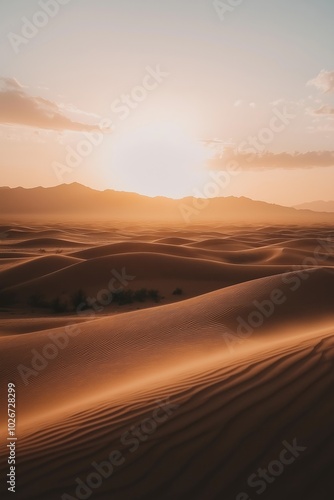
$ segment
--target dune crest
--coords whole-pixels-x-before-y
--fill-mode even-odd
[[[16,383],[19,446],[17,499],[49,500],[79,498],[77,492],[100,499],[215,500],[219,498],[253,498],[256,491],[250,479],[260,467],[276,462],[285,447],[299,446],[302,451],[271,489],[268,481],[263,498],[278,500],[327,498],[331,490],[331,470],[333,443],[332,427],[334,375],[334,267],[333,262],[334,234],[330,226],[311,226],[298,229],[289,226],[261,225],[252,228],[214,225],[180,228],[110,224],[4,226],[6,237],[0,244],[0,322],[1,380]],[[89,486],[89,477],[98,470],[99,487]],[[0,454],[0,470],[4,475],[7,465],[5,453]],[[109,479],[100,476],[111,465],[112,456],[115,461]],[[0,422],[2,435],[6,430],[4,421]],[[72,301],[70,309],[59,307]],[[46,251],[39,253],[41,241]]]

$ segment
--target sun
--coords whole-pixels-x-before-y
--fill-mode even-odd
[[[195,189],[203,184],[205,177],[205,165],[208,158],[208,151],[205,146],[185,132],[181,127],[169,122],[158,122],[143,126],[131,131],[124,132],[117,137],[113,138],[111,150],[111,165],[112,182],[114,189],[134,192],[149,196],[164,196],[172,198],[180,198],[191,195]]]

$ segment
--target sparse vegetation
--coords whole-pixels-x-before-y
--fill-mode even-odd
[[[119,305],[123,305],[130,304],[134,302],[134,292],[130,289],[128,290],[121,290],[113,295],[113,301],[117,303]]]
[[[57,297],[52,300],[50,305],[51,307],[52,312],[57,313],[62,313],[69,312],[68,304],[67,302],[62,300],[61,298],[57,296]]]
[[[130,289],[126,290],[121,290],[113,295],[113,300],[116,304],[121,305],[131,304],[135,302],[144,302],[147,300],[152,300],[155,302],[159,302],[162,298],[159,293],[159,291],[154,289],[148,290],[145,288],[144,288],[134,291]]]
[[[148,296],[147,289],[143,288],[134,292],[134,300],[140,302],[144,302],[147,298]]]
[[[152,300],[156,302],[158,302],[162,299],[161,298],[159,294],[159,291],[154,289],[152,289],[148,291],[148,297]]]
[[[74,310],[76,310],[78,306],[82,306],[85,302],[87,305],[86,309],[87,307],[88,309],[87,298],[86,294],[82,289],[78,289],[71,297],[71,302],[73,306]]]
[[[182,289],[177,287],[172,293],[174,295],[181,295],[183,294],[183,290]]]
[[[34,308],[45,308],[56,314],[76,311],[80,306],[80,310],[89,309],[90,305],[88,304],[86,292],[82,289],[79,289],[71,295],[64,291],[60,296],[57,296],[47,301],[39,291],[30,296],[28,300],[28,305]],[[112,294],[112,299],[109,303],[121,306],[132,304],[136,302],[140,302],[142,303],[148,300],[153,301],[157,303],[164,298],[160,294],[158,290],[142,288],[138,290],[127,289],[121,290]],[[8,296],[5,301],[4,305],[11,305],[12,298]]]
[[[28,303],[31,307],[38,308],[49,308],[50,306],[50,304],[46,301],[41,293],[37,292],[35,293],[29,297],[28,302]]]

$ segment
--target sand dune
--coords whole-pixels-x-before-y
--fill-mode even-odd
[[[308,499],[327,498],[331,491],[330,463],[333,443],[332,426],[333,400],[330,396],[333,386],[332,368],[334,347],[332,331],[313,332],[311,338],[261,346],[257,351],[240,356],[237,364],[234,360],[221,361],[214,357],[203,358],[200,365],[190,367],[180,374],[169,374],[153,387],[144,384],[140,390],[113,397],[109,395],[91,408],[77,408],[73,414],[63,413],[64,417],[39,427],[38,433],[31,429],[21,434],[21,483],[25,494],[37,499],[56,499],[66,492],[74,496],[77,483],[72,479],[79,477],[84,481],[96,469],[90,464],[105,462],[112,450],[120,450],[125,461],[124,465],[116,468],[109,480],[104,480],[94,494],[98,499],[116,498],[121,500],[143,498],[181,499],[190,497],[195,499],[234,498],[242,491],[256,492],[246,485],[247,478],[258,469],[279,457],[283,440],[292,443],[295,438],[306,451],[280,479],[263,497],[276,500],[299,498]],[[129,450],[137,442],[126,440],[127,445],[122,444],[121,439],[132,428],[151,418],[159,399],[165,400],[167,394],[174,406],[172,415],[133,453]],[[314,431],[314,422],[320,420],[321,430]],[[305,469],[314,471],[305,477]]]
[[[145,252],[159,253],[169,255],[185,256],[186,257],[199,258],[203,255],[209,259],[220,258],[220,254],[211,253],[200,251],[196,249],[170,244],[165,243],[134,241],[125,241],[127,242],[122,242],[99,246],[73,252],[71,256],[85,259],[89,259],[119,254]]]
[[[88,293],[96,295],[102,289],[107,289],[111,279],[113,279],[113,286],[116,290],[121,287],[130,288],[136,290],[143,288],[156,289],[165,296],[165,300],[172,299],[172,291],[178,287],[182,288],[187,298],[234,284],[270,275],[277,274],[288,270],[288,266],[237,265],[227,264],[200,259],[187,258],[163,254],[147,253],[126,253],[86,260],[50,273],[45,276],[35,278],[13,286],[7,285],[5,290],[15,294],[16,300],[21,301],[37,293],[42,293],[47,299],[61,294],[70,295],[82,288]],[[11,269],[3,272],[11,275]],[[118,276],[124,276],[119,281]]]
[[[184,238],[176,237],[168,237],[166,238],[162,238],[155,241],[154,243],[161,243],[173,245],[182,245],[190,243],[194,242],[192,241],[194,240]]]
[[[59,248],[68,247],[72,248],[82,246],[85,244],[74,241],[65,240],[57,238],[42,238],[38,237],[38,238],[29,239],[12,244],[11,246],[15,248],[29,248],[46,247]]]
[[[0,319],[0,335],[3,336],[18,335],[37,332],[38,331],[50,330],[56,328],[88,321],[89,318],[80,318],[74,313],[71,317],[71,315],[56,317],[58,316],[38,317],[30,317],[26,315],[22,317],[13,319],[14,318],[6,318]]]
[[[5,232],[7,239],[17,239],[22,240],[25,238],[30,238],[32,237],[37,238],[50,237],[55,238],[64,236],[64,232],[62,230],[52,229],[44,229],[38,230],[30,228],[19,229],[17,228],[8,228]]]
[[[14,266],[21,263],[26,262],[30,260],[32,256],[28,254],[27,253],[26,258],[13,258],[13,254],[8,254],[11,256],[7,258],[1,258],[0,261],[0,269],[1,271],[7,269],[9,269]]]
[[[97,498],[135,499],[139,490],[141,498],[182,498],[186,495],[196,499],[234,496],[242,491],[248,476],[262,464],[274,460],[279,453],[282,440],[297,439],[309,449],[297,467],[292,485],[288,475],[268,497],[278,499],[288,483],[291,488],[288,498],[292,499],[305,465],[317,468],[321,462],[330,463],[329,441],[319,452],[319,446],[331,437],[331,417],[334,404],[329,392],[333,389],[334,333],[334,316],[331,293],[334,288],[334,275],[326,269],[313,271],[297,292],[292,290],[289,280],[294,277],[302,279],[300,273],[277,276],[240,284],[180,303],[83,323],[79,326],[80,331],[37,377],[32,376],[26,390],[17,373],[18,363],[29,366],[34,348],[40,353],[50,340],[49,330],[0,338],[0,346],[4,359],[0,375],[16,380],[20,394],[18,410],[21,416],[20,433],[21,486],[35,498],[56,498],[66,491],[73,494],[75,476],[85,477],[91,471],[91,462],[104,460],[112,449],[120,449],[127,460],[123,470],[120,466],[111,482],[105,481],[95,494]],[[231,353],[224,334],[236,331],[236,314],[247,318],[252,300],[264,301],[278,287],[288,298],[249,338],[235,344]],[[171,417],[137,451],[132,454],[120,439],[123,433],[152,414],[156,400],[168,397],[179,405]],[[312,476],[303,492],[303,498],[316,498],[308,495],[319,486],[320,477]],[[318,432],[311,423],[315,415],[321,416],[322,431]],[[53,380],[52,397],[47,397],[49,380]],[[64,333],[64,327],[51,330],[52,335]],[[154,478],[145,482],[146,473]],[[51,473],[49,462],[58,474]]]
[[[303,280],[301,272],[263,278],[240,284],[177,303],[146,310],[131,312],[88,322],[80,327],[81,333],[71,341],[60,360],[62,376],[67,380],[76,365],[73,358],[77,358],[78,368],[84,363],[90,377],[83,386],[78,378],[81,387],[72,387],[67,394],[62,394],[62,387],[59,393],[59,403],[70,403],[74,393],[86,392],[87,385],[103,387],[106,365],[107,363],[114,383],[127,380],[129,374],[124,369],[127,365],[131,367],[131,376],[147,371],[151,363],[153,371],[157,365],[171,366],[173,358],[177,359],[188,353],[188,357],[202,355],[205,351],[214,353],[219,348],[220,352],[228,351],[231,341],[233,347],[238,347],[238,333],[247,338],[249,343],[264,336],[275,335],[288,337],[291,332],[302,334],[303,330],[298,332],[298,325],[312,329],[323,321],[334,320],[333,300],[334,276],[329,270],[313,270],[297,291],[293,290],[296,279]],[[28,336],[15,335],[15,338],[3,338],[0,343],[6,361],[6,349],[14,350],[16,355],[25,365],[31,357],[31,347],[41,350],[49,338],[47,329]],[[252,322],[248,322],[248,317],[255,311],[259,314],[259,308],[253,304],[255,299],[267,310],[266,304],[273,291],[278,289],[286,300],[276,306],[269,317],[262,313],[263,322],[255,328]],[[37,397],[43,402],[44,394],[40,386],[43,380],[46,386],[53,370],[59,371],[58,362],[52,364],[45,374],[40,373]],[[22,411],[35,413],[35,409],[31,404],[33,386],[28,394],[21,396],[21,405],[26,400],[27,407]],[[97,337],[99,341],[92,351],[92,341]],[[53,398],[57,399],[57,386],[53,390]],[[236,337],[230,340],[229,335],[234,332]],[[244,323],[249,323],[249,328],[244,327]],[[64,328],[60,328],[59,333],[64,332]],[[5,360],[3,370],[7,369]],[[299,321],[303,313],[303,322]],[[240,323],[237,318],[244,319]]]
[[[197,248],[209,249],[218,250],[216,249],[225,250],[229,250],[238,251],[249,248],[249,243],[239,241],[233,238],[209,238],[209,239],[189,244],[191,246]]]
[[[31,253],[17,252],[15,250],[11,249],[10,251],[4,252],[0,252],[0,259],[9,259],[13,260],[16,259],[20,259],[31,258],[34,254],[34,252]]]
[[[257,263],[277,265],[300,265],[314,260],[315,249],[320,246],[315,243],[314,248],[310,243],[305,249],[302,243],[298,246],[280,245],[276,243],[267,245],[265,244],[260,248],[246,248],[238,251],[234,250],[214,250],[205,248],[206,243],[198,243],[192,246],[174,245],[169,243],[147,242],[141,242],[135,241],[114,243],[106,245],[98,246],[74,252],[69,255],[87,260],[104,256],[127,253],[148,252],[187,257],[204,259],[234,264],[252,264]],[[323,252],[317,255],[318,263],[334,265],[334,257]],[[307,249],[313,247],[313,251]]]
[[[15,304],[8,303],[0,310],[0,375],[3,387],[11,380],[16,383],[18,426],[18,499],[51,500],[77,498],[76,477],[84,481],[113,450],[119,450],[124,463],[115,466],[110,479],[103,479],[89,498],[125,500],[204,500],[258,498],[257,487],[248,483],[250,476],[279,458],[284,443],[297,442],[302,449],[301,455],[267,486],[261,497],[270,500],[314,500],[333,497],[331,470],[334,457],[334,437],[332,419],[334,408],[334,308],[333,230],[324,226],[298,228],[273,226],[245,227],[198,226],[195,230],[148,226],[139,229],[135,226],[101,224],[94,226],[27,226],[23,241],[1,241],[8,254],[0,268],[0,301],[10,293],[15,293]],[[94,298],[114,277],[113,270],[126,280],[125,289],[156,288],[165,298],[158,304],[151,302],[135,303],[127,308],[115,304],[101,311],[85,310],[79,315],[72,312],[57,314],[24,306],[33,293],[41,293],[47,298],[68,295],[82,288]],[[32,236],[54,229],[61,232],[54,239],[71,242],[61,255],[35,255]],[[3,477],[7,470],[6,454],[3,449],[0,453],[0,469]],[[53,238],[45,238],[47,249],[57,248]],[[24,258],[18,258],[17,248],[28,248]],[[180,296],[171,294],[178,286],[184,291]],[[82,242],[83,247],[70,246],[77,240]],[[0,428],[3,434],[5,422],[2,418]],[[132,435],[139,427],[141,435]]]
[[[32,279],[49,274],[56,271],[81,262],[80,258],[68,257],[70,256],[51,255],[53,256],[44,256],[29,260],[19,264],[12,266],[8,269],[0,271],[0,289],[21,284]]]
[[[302,238],[294,237],[296,238],[291,238],[282,242],[277,243],[276,245],[278,245],[290,248],[296,248],[300,249],[300,248],[313,250],[319,246],[319,238],[312,237],[314,238],[306,237]]]

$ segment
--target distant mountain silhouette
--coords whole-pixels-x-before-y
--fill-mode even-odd
[[[331,222],[334,218],[332,214],[320,213],[256,201],[243,197],[222,197],[207,199],[200,199],[189,197],[178,200],[162,197],[149,197],[133,193],[110,190],[98,191],[76,183],[47,188],[39,187],[27,189],[21,187],[13,188],[0,188],[0,209],[2,217],[27,216],[65,218],[81,218],[139,221],[169,221],[189,223],[212,221],[232,223],[237,222],[257,223],[262,222],[270,223]]]
[[[300,209],[307,209],[319,212],[334,212],[334,201],[326,201],[318,200],[320,201],[316,201],[305,203],[295,206],[295,208]]]

